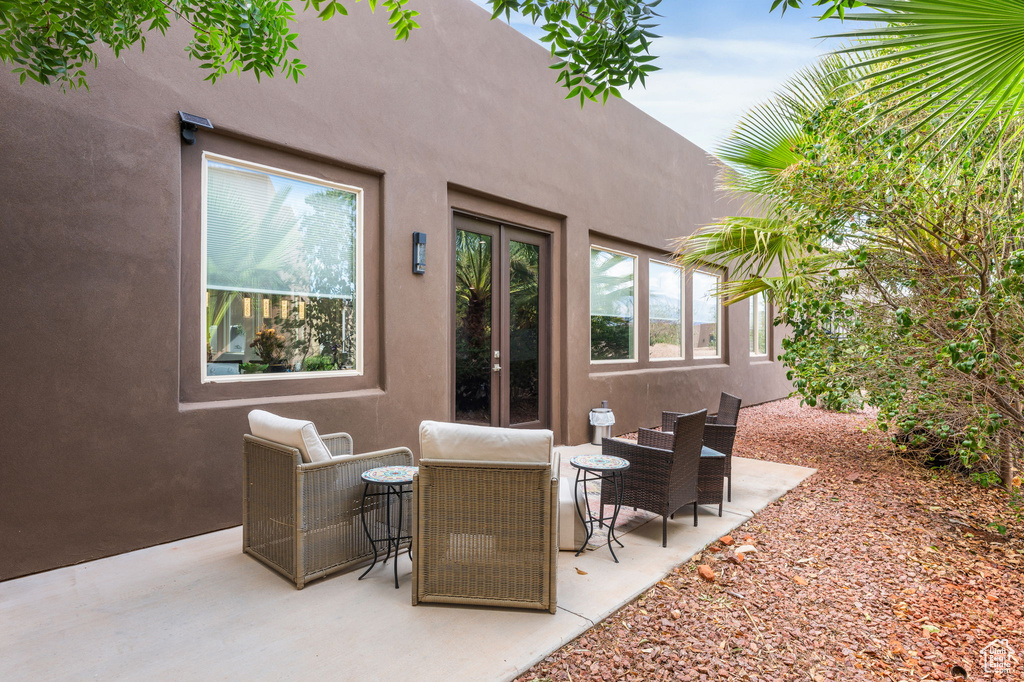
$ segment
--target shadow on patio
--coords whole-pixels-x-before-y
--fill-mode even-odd
[[[576,558],[570,551],[558,554],[558,613],[434,605],[410,606],[409,562],[405,553],[399,558],[401,589],[394,590],[391,567],[374,569],[361,583],[356,570],[312,582],[301,592],[280,575],[241,553],[240,527],[10,581],[0,584],[0,678],[7,680],[108,679],[170,679],[509,680],[624,605],[705,546],[732,530],[806,479],[815,470],[737,457],[734,461],[733,503],[726,503],[722,518],[710,507],[702,507],[697,529],[687,514],[669,523],[669,547],[661,548],[661,521],[645,523],[621,537],[625,547],[617,552],[621,563],[615,564],[604,546]],[[561,448],[563,467],[572,455],[599,451],[594,445]]]

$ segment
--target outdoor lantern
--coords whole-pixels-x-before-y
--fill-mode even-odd
[[[283,318],[287,318],[289,314],[289,300],[282,298],[281,303],[281,315]]]
[[[244,317],[249,318],[252,316],[252,305],[250,297],[243,297],[243,307]]]
[[[214,127],[209,119],[191,114],[182,111],[178,111],[179,117],[179,124],[182,138],[188,146],[196,143],[195,132],[200,128],[213,129]]]
[[[271,315],[271,302],[269,298],[262,298],[262,314],[263,318],[269,318]]]
[[[413,232],[413,259],[412,270],[413,274],[425,274],[425,263],[426,234],[421,232]]]
[[[304,301],[300,300],[298,303],[298,320],[305,320],[305,307],[306,305]]]

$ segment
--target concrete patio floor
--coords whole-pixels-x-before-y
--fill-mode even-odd
[[[400,589],[394,589],[391,563],[358,582],[359,570],[313,582],[301,591],[265,566],[241,553],[241,528],[235,528],[70,567],[0,583],[0,679],[42,681],[92,678],[106,680],[413,680],[478,681],[511,679],[622,606],[711,542],[740,525],[812,474],[815,470],[734,457],[733,499],[720,518],[712,507],[702,507],[697,529],[687,514],[669,523],[668,548],[662,548],[660,518],[624,535],[617,565],[604,547],[577,558],[569,551],[558,555],[558,613],[410,604],[408,557],[400,557]],[[564,463],[574,454],[600,450],[592,445],[561,448]]]

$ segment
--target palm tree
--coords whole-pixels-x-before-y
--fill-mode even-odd
[[[726,306],[761,292],[782,299],[806,286],[816,278],[836,267],[837,254],[829,252],[807,253],[798,233],[799,226],[807,219],[800,206],[794,206],[779,179],[795,165],[806,160],[805,147],[812,147],[817,141],[804,125],[809,118],[834,99],[848,96],[855,90],[862,73],[850,58],[831,56],[796,74],[773,99],[753,109],[741,119],[718,151],[718,156],[726,163],[721,176],[721,187],[745,201],[751,215],[727,217],[677,241],[677,258],[687,268],[710,264],[729,269],[731,278],[718,289]]]
[[[1019,171],[1024,142],[1019,124],[1024,105],[1024,0],[864,0],[870,12],[844,13],[847,21],[872,23],[871,27],[828,36],[856,41],[839,52],[857,56],[861,67],[874,67],[862,75],[871,86],[866,92],[877,92],[878,117],[898,111],[906,136],[915,138],[912,149],[917,152],[941,134],[946,141],[943,149],[964,132],[969,136],[969,143],[960,147],[964,155],[971,144],[983,144],[987,150],[987,161],[1002,153],[1005,146],[1013,146],[1018,162],[1014,172]],[[998,125],[998,136],[986,135],[992,125]]]

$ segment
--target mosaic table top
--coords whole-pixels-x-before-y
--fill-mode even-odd
[[[418,471],[418,467],[414,466],[387,466],[372,469],[362,473],[361,477],[365,482],[373,483],[394,485],[412,482],[414,476]]]
[[[602,455],[578,455],[571,458],[570,462],[572,466],[582,469],[605,471],[623,470],[629,468],[630,464],[628,460],[619,457]]]

